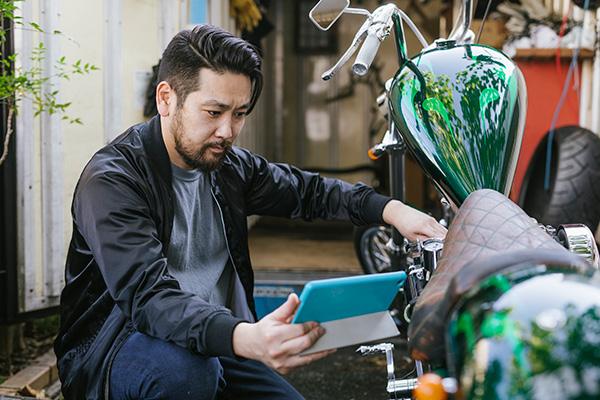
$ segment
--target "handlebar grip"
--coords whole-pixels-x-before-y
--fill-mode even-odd
[[[366,38],[360,50],[352,67],[352,71],[356,74],[360,76],[364,76],[367,72],[369,68],[375,57],[381,42],[377,36],[373,33],[369,33]]]

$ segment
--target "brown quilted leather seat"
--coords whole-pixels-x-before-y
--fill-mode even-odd
[[[485,188],[472,193],[465,201],[458,212],[448,232],[442,257],[437,269],[416,303],[408,332],[410,354],[415,359],[434,363],[444,360],[444,332],[447,315],[465,288],[456,289],[456,282],[449,292],[450,282],[462,269],[474,260],[479,264],[491,256],[498,258],[507,252],[518,250],[547,249],[550,251],[547,256],[566,257],[563,263],[587,266],[584,260],[572,255],[548,235],[522,210],[502,194]],[[507,267],[528,259],[527,252],[520,251],[513,258],[509,257],[491,266],[490,270]],[[540,253],[534,251],[533,259],[538,258]],[[468,279],[470,285],[477,283]]]

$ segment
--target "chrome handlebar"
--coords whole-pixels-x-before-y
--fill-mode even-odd
[[[397,15],[413,31],[423,48],[428,48],[429,44],[417,27],[406,13],[393,4],[387,4],[379,7],[372,13],[362,9],[348,8],[343,12],[347,13],[367,15],[367,18],[356,34],[351,44],[334,66],[322,74],[322,80],[330,80],[350,58],[362,44],[352,68],[355,74],[362,76],[366,74],[376,55],[380,45],[387,37],[391,31],[393,24],[392,16]],[[464,0],[460,21],[449,35],[449,39],[454,40],[458,43],[469,42],[473,41],[473,35],[469,28],[471,23],[473,8],[472,0]]]

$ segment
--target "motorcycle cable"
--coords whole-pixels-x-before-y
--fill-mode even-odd
[[[477,36],[475,40],[475,43],[479,43],[488,14],[491,7],[492,1],[493,0],[488,0],[484,14],[482,20],[481,25],[478,32]]]
[[[554,139],[558,117],[563,107],[566,100],[567,94],[571,81],[573,75],[578,65],[578,60],[579,52],[582,46],[583,30],[584,21],[582,19],[581,24],[582,29],[579,33],[577,40],[577,46],[573,49],[573,53],[572,57],[559,100],[555,109],[551,122],[547,145],[546,156],[546,161],[544,181],[544,190],[549,191],[550,189],[551,162],[552,158],[552,147]],[[584,14],[589,8],[590,0],[585,0],[583,6]]]

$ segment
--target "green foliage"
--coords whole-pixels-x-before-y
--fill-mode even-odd
[[[0,63],[0,101],[8,105],[10,115],[18,112],[19,102],[23,99],[30,99],[34,105],[36,117],[44,112],[51,114],[58,113],[62,115],[62,119],[74,124],[81,124],[80,118],[72,117],[66,114],[71,102],[63,102],[59,100],[59,91],[54,88],[53,81],[60,80],[70,80],[72,76],[88,74],[99,69],[95,65],[78,60],[68,61],[63,55],[54,63],[54,74],[50,76],[45,73],[43,66],[46,59],[46,49],[43,42],[39,41],[28,56],[31,62],[31,67],[23,68],[16,65],[17,54],[6,55],[4,50],[7,46],[7,29],[0,29],[0,49],[2,49],[2,55]],[[0,0],[0,20],[9,21],[13,26],[15,30],[26,30],[41,34],[62,35],[62,31],[56,30],[47,33],[37,22],[24,22],[21,17],[15,14],[18,8],[18,3],[23,0]],[[0,166],[5,158],[11,131],[9,128],[5,140],[4,152],[0,158]]]
[[[54,337],[58,333],[60,325],[60,317],[58,314],[32,320],[27,322],[26,331],[27,333],[37,339],[49,337]]]
[[[0,77],[0,101],[5,101],[16,106],[19,101],[24,98],[32,98],[35,108],[35,116],[43,112],[63,114],[63,118],[72,123],[81,123],[80,119],[68,117],[66,112],[71,102],[59,102],[57,97],[59,92],[47,84],[52,77],[68,80],[75,75],[84,75],[99,69],[95,65],[78,60],[69,63],[65,56],[59,57],[54,66],[56,71],[53,77],[45,75],[42,65],[46,57],[46,47],[41,40],[34,48],[29,57],[33,65],[28,69],[14,68],[17,54],[10,55],[1,59],[2,69]],[[39,33],[47,33],[37,22],[23,22],[20,17],[16,16],[17,4],[20,0],[0,0],[0,17],[11,21],[16,29],[27,29]],[[0,38],[0,46],[4,46],[6,39],[6,33],[3,29]],[[51,34],[58,35],[63,33],[55,29]],[[51,87],[44,90],[44,85]]]

